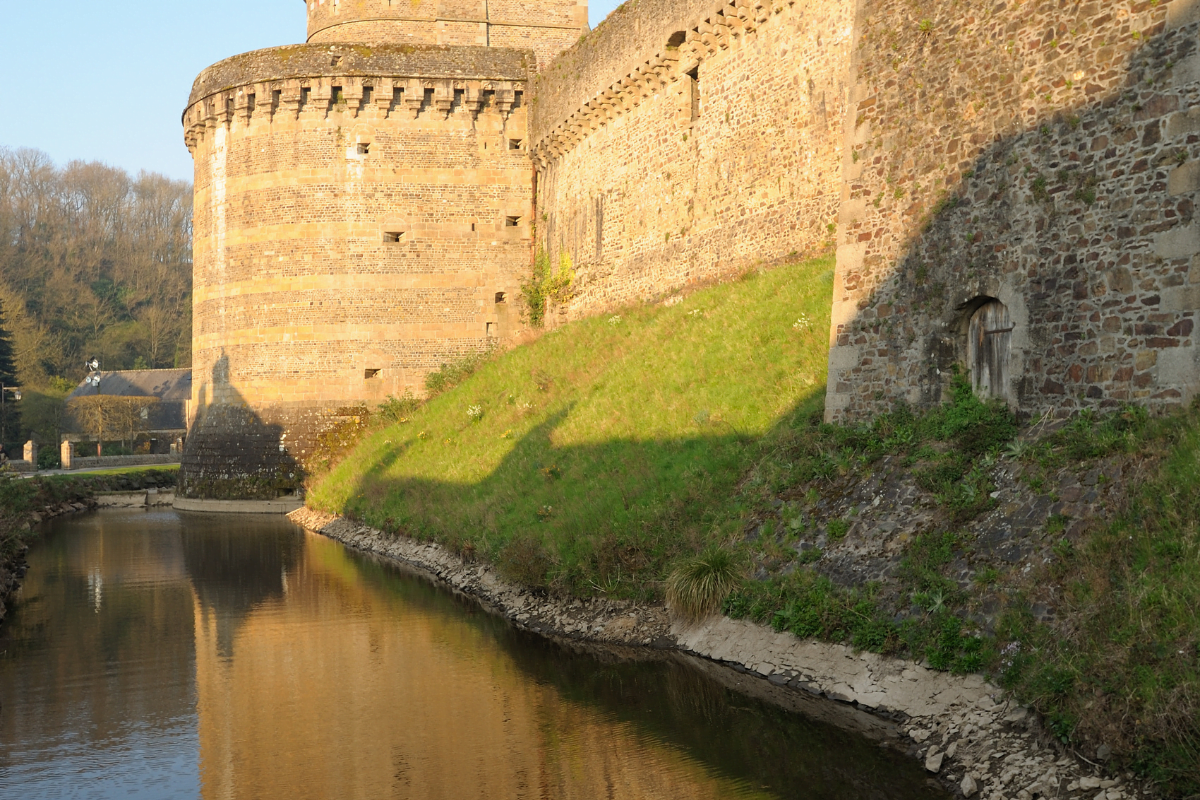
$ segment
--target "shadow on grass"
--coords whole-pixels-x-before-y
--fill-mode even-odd
[[[740,536],[739,486],[756,461],[787,428],[806,424],[824,387],[817,387],[761,436],[742,435],[730,427],[697,422],[695,436],[645,440],[620,439],[582,445],[556,446],[555,432],[574,410],[574,403],[564,405],[522,437],[482,481],[459,483],[396,475],[403,454],[416,447],[442,447],[452,459],[455,441],[430,442],[412,438],[388,449],[354,487],[342,509],[331,509],[389,532],[438,541],[467,556],[479,555],[495,562],[512,578],[533,587],[551,588],[587,596],[595,594],[641,598],[654,595],[668,564],[682,553],[696,551],[712,540]]]

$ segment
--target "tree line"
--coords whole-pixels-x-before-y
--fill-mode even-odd
[[[191,358],[192,185],[145,171],[135,175],[100,163],[75,161],[58,168],[46,154],[33,149],[0,149],[0,325],[9,334],[13,377],[23,388],[21,433],[38,432],[44,444],[56,444],[63,414],[62,399],[86,374],[85,361],[98,357],[104,370],[190,367]],[[17,442],[10,417],[14,410],[5,406],[5,442]]]

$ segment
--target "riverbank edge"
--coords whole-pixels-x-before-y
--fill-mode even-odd
[[[98,508],[95,497],[83,501],[65,502],[26,512],[22,521],[18,523],[18,530],[22,535],[22,540],[18,548],[3,559],[0,563],[0,628],[2,628],[12,602],[22,587],[28,567],[26,556],[30,546],[28,539],[33,530],[33,526],[51,518],[72,513],[81,513]]]
[[[1045,734],[1037,716],[979,675],[957,676],[927,668],[915,662],[856,651],[846,646],[805,640],[749,622],[716,617],[691,625],[673,619],[665,607],[594,598],[555,597],[506,581],[491,564],[466,560],[438,544],[388,534],[329,513],[303,508],[287,515],[298,526],[356,549],[417,568],[452,590],[471,597],[520,628],[569,641],[617,647],[675,651],[729,667],[770,689],[776,703],[795,706],[781,695],[824,699],[799,709],[903,749],[956,796],[1006,800],[1031,800],[1038,797],[1078,797],[1093,800],[1121,800],[1157,796],[1150,788],[1136,784],[1131,775],[1107,777],[1100,766],[1067,751]],[[830,714],[827,701],[836,701],[850,714]],[[872,725],[863,716],[884,723]]]
[[[54,517],[104,508],[153,507],[167,505],[174,499],[174,477],[169,470],[148,470],[136,480],[141,488],[135,491],[122,485],[131,482],[130,474],[101,472],[50,476],[46,475],[20,476],[21,486],[29,491],[9,497],[6,510],[12,513],[0,525],[0,533],[16,535],[20,540],[19,545],[0,560],[0,629],[2,629],[12,602],[22,587],[28,566],[26,556],[37,525]],[[38,481],[54,481],[58,488],[49,488],[45,483],[38,485]],[[171,491],[159,492],[168,486]]]

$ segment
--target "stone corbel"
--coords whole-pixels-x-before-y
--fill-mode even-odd
[[[359,114],[362,105],[363,93],[363,86],[361,78],[347,78],[343,84],[343,96],[346,102],[347,112],[351,118],[356,118]]]
[[[515,93],[511,85],[506,85],[496,89],[495,100],[497,108],[502,117],[507,117],[512,108],[515,98]]]
[[[425,86],[419,80],[409,80],[403,91],[403,102],[406,113],[407,119],[417,119],[424,99]]]
[[[331,107],[332,95],[332,85],[323,79],[315,82],[310,88],[309,101],[303,112],[323,118],[327,117]]]
[[[433,105],[439,119],[447,119],[451,112],[453,104],[453,84],[444,81],[438,83],[434,88],[434,100]]]
[[[393,80],[385,78],[375,79],[373,100],[378,116],[386,118],[389,114],[394,97]]]
[[[245,86],[236,90],[234,96],[234,118],[244,125],[248,125],[250,119],[251,111],[249,103],[249,97],[251,93]]]
[[[472,120],[476,120],[481,112],[484,104],[483,85],[480,81],[471,81],[466,84],[466,90],[464,96],[464,107],[469,114]]]
[[[234,115],[234,96],[231,94],[221,94],[215,100],[215,106],[214,111],[217,124],[229,127]]]
[[[274,113],[284,121],[295,121],[299,116],[301,97],[301,87],[298,80],[287,80],[281,88],[281,94],[278,107]]]

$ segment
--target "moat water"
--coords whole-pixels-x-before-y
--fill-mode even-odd
[[[416,576],[300,530],[282,519],[135,511],[99,513],[54,521],[28,556],[30,568],[20,599],[0,635],[0,798],[46,798],[367,799],[652,798],[944,798],[916,763],[854,735],[739,695],[677,660],[628,661],[576,652],[519,630]]]

